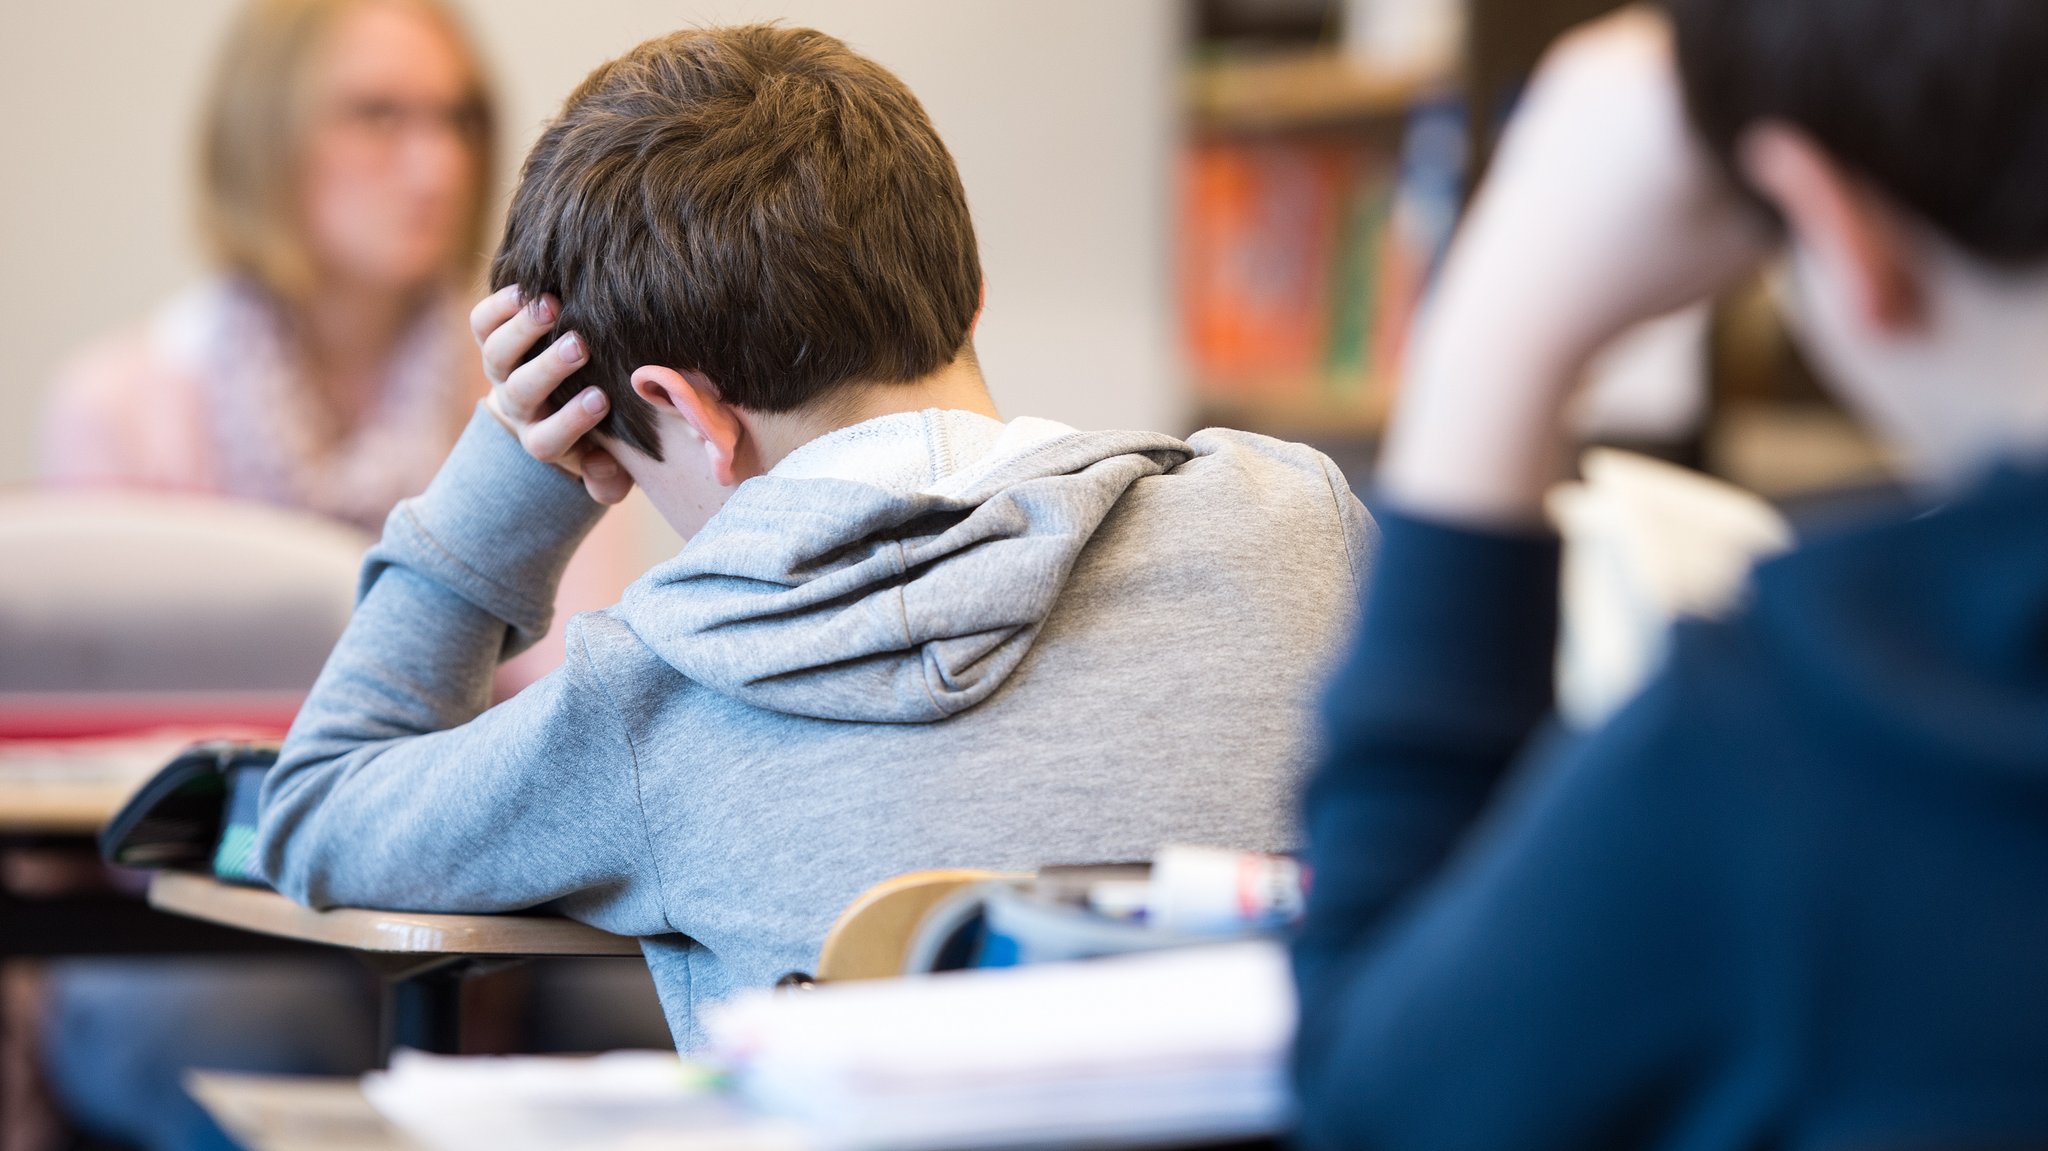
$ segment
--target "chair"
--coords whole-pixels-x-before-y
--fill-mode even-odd
[[[366,536],[308,515],[252,504],[164,494],[18,492],[0,495],[0,554],[14,560],[0,569],[0,735],[49,738],[166,726],[247,725],[283,727],[312,683],[349,616]]]
[[[947,897],[964,888],[987,881],[1027,879],[1030,874],[976,869],[934,869],[907,873],[879,882],[858,895],[842,912],[828,932],[822,948],[816,974],[820,983],[903,976],[910,946],[926,916]]]
[[[0,491],[0,856],[28,846],[58,875],[98,874],[91,836],[141,783],[189,742],[204,738],[282,735],[347,621],[367,536],[309,515],[186,494]],[[34,893],[0,882],[0,961],[23,956],[249,950],[248,938],[153,913],[132,898],[67,881]]]

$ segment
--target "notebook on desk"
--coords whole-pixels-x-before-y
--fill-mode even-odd
[[[220,880],[248,885],[265,885],[254,855],[262,778],[276,762],[279,748],[275,742],[212,741],[185,748],[151,776],[107,823],[98,836],[102,857],[113,864],[132,867],[209,867]]]
[[[17,832],[70,835],[94,835],[141,786],[199,737],[195,732],[175,729],[93,738],[0,738],[0,828]]]

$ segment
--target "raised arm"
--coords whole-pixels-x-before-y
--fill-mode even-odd
[[[528,400],[575,367],[544,355],[519,372],[494,373],[496,412],[479,411],[427,492],[398,506],[365,564],[356,611],[304,707],[265,786],[258,846],[266,873],[284,893],[317,906],[344,904],[440,911],[497,911],[552,901],[606,929],[637,935],[667,931],[646,867],[633,747],[574,626],[564,667],[511,699],[485,711],[496,665],[547,632],[556,585],[569,556],[602,511],[582,480],[554,464],[601,412],[575,405],[550,415]],[[519,308],[515,299],[480,332],[488,361],[511,362],[551,319]]]
[[[1541,522],[1541,499],[1565,469],[1564,403],[1587,358],[1627,326],[1708,295],[1755,263],[1765,249],[1765,230],[1733,193],[1686,127],[1663,18],[1633,9],[1567,38],[1542,67],[1458,238],[1420,324],[1379,480],[1383,548],[1353,652],[1326,699],[1325,756],[1309,790],[1306,820],[1314,889],[1296,960],[1303,1005],[1297,1064],[1311,1143],[1363,1145],[1406,1105],[1373,1089],[1395,1081],[1418,1047],[1456,1050],[1479,1065],[1504,1034],[1478,1024],[1459,1002],[1514,983],[1518,963],[1569,965],[1573,948],[1609,946],[1610,935],[1546,936],[1555,953],[1539,958],[1528,951],[1528,914],[1626,920],[1622,891],[1596,870],[1563,874],[1538,861],[1559,841],[1503,800],[1510,775],[1547,769],[1518,757],[1551,704],[1558,549]],[[1530,1133],[1501,1129],[1470,1145],[1506,1145]],[[1491,831],[1473,840],[1483,814]]]

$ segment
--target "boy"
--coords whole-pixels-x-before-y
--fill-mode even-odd
[[[1317,883],[1299,956],[1304,1143],[1320,1147],[2012,1147],[2048,1145],[2048,917],[2040,913],[2048,845],[2048,69],[2048,7],[2005,0],[1672,0],[1676,39],[1659,13],[1632,10],[1566,42],[1541,71],[1438,285],[1381,474],[1386,546],[1357,648],[1328,698],[1329,750],[1310,795],[1309,831]],[[1631,322],[1714,292],[1773,248],[1771,231],[1738,182],[1782,220],[1796,331],[1845,400],[1898,447],[1917,491],[1897,506],[1822,530],[1756,572],[1749,604],[1728,619],[1679,625],[1660,676],[1603,729],[1579,740],[1529,738],[1550,705],[1558,556],[1537,512],[1562,456],[1559,411],[1584,357]]]
[[[366,563],[359,605],[266,784],[259,850],[278,889],[303,901],[464,912],[542,905],[643,940],[678,1045],[697,1043],[697,1006],[810,967],[833,915],[866,885],[910,869],[1141,858],[1171,840],[1283,849],[1312,682],[1333,653],[1374,530],[1330,463],[1312,450],[1240,433],[1084,433],[1039,419],[998,420],[968,342],[982,283],[958,172],[915,98],[891,74],[819,32],[763,26],[689,31],[647,43],[589,76],[529,156],[492,275],[501,288],[474,314],[494,392],[430,489],[395,512]],[[551,588],[577,538],[635,482],[689,543],[609,610],[576,619],[562,671],[486,711],[491,667],[545,631]]]

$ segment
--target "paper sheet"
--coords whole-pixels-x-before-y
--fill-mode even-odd
[[[394,1056],[390,1070],[365,1075],[361,1089],[375,1109],[413,1141],[432,1151],[651,1151],[687,1148],[691,1151],[796,1151],[809,1145],[802,1132],[787,1123],[759,1119],[717,1088],[702,1068],[686,1064],[672,1053],[629,1051],[590,1057],[444,1057],[403,1050]]]
[[[1044,1145],[1075,1142],[1136,1144],[1254,1136],[1283,1130],[1292,1112],[1284,1063],[1295,1020],[1293,988],[1281,946],[1263,941],[1080,962],[837,985],[802,994],[750,993],[707,1016],[715,1050],[732,1061],[747,1097],[766,1110],[798,1117],[829,1147],[914,1149]]]

